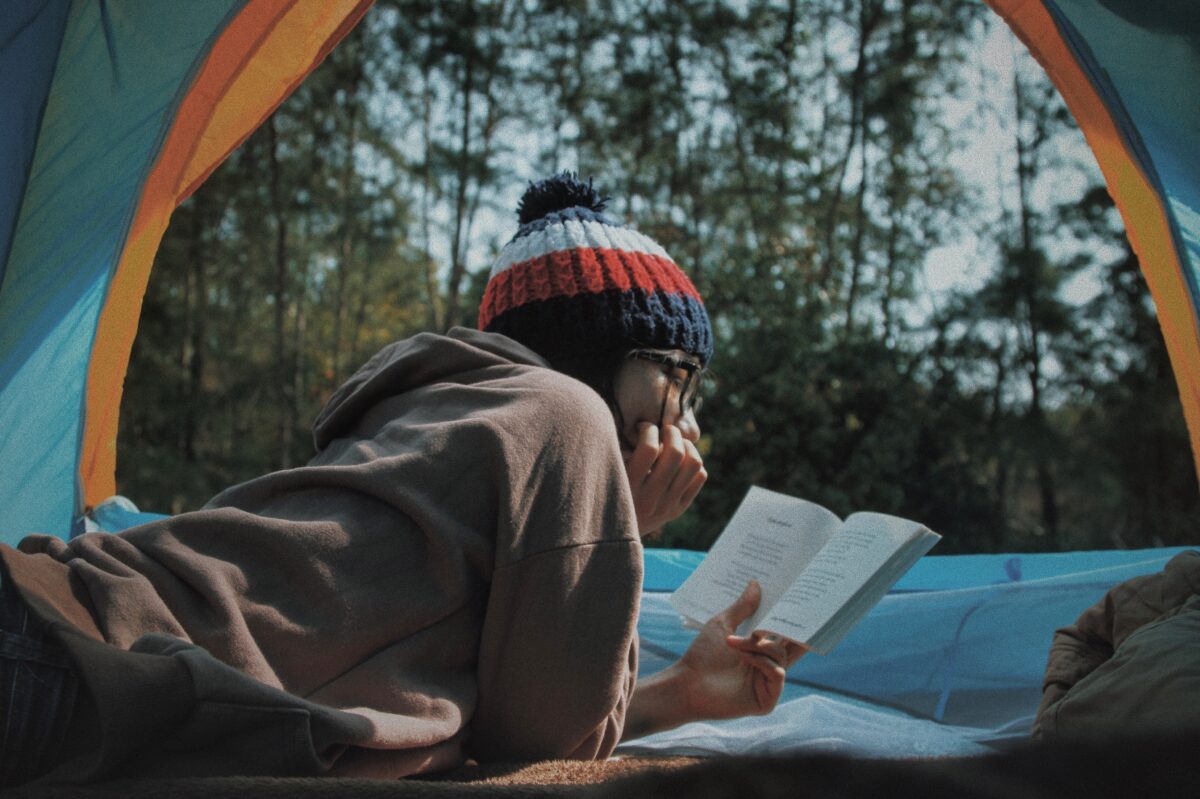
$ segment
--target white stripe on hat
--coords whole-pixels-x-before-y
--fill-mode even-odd
[[[647,236],[633,229],[591,221],[566,220],[558,224],[551,224],[540,230],[512,241],[502,249],[490,272],[490,278],[494,278],[514,265],[558,251],[580,248],[612,249],[630,252],[640,252],[671,260],[663,248]]]

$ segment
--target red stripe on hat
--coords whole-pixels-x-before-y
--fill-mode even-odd
[[[577,248],[549,253],[514,265],[492,278],[488,283],[480,310],[478,325],[482,330],[497,316],[519,306],[556,297],[599,293],[610,290],[628,291],[636,287],[650,293],[655,291],[690,296],[702,303],[702,299],[687,275],[669,259],[646,253],[606,248]]]

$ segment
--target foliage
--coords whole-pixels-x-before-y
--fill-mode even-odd
[[[492,256],[516,228],[515,205],[526,181],[568,168],[613,198],[609,212],[655,237],[695,279],[716,326],[715,380],[701,419],[710,485],[659,543],[704,549],[752,483],[814,499],[841,514],[867,508],[921,519],[946,536],[940,553],[1162,545],[1187,541],[1200,498],[1172,374],[1144,284],[1093,163],[1080,163],[1081,139],[1045,77],[1023,56],[1009,69],[980,65],[977,53],[997,35],[982,6],[946,0],[716,0],[704,3],[499,0],[381,0],[355,32],[174,216],[147,293],[122,409],[120,489],[146,508],[175,511],[196,507],[226,485],[309,457],[307,426],[330,391],[383,342],[474,320]],[[948,251],[979,278],[933,294],[926,288],[931,260]],[[1003,162],[994,186],[980,186],[961,154],[980,145]],[[952,119],[955,108],[969,107],[970,125]]]

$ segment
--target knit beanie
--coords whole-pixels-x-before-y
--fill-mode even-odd
[[[493,265],[480,308],[478,326],[483,331],[498,332],[524,344],[555,365],[632,348],[678,349],[697,356],[706,365],[713,352],[713,334],[703,302],[692,282],[659,245],[645,235],[610,220],[602,213],[609,199],[598,195],[590,178],[585,185],[572,173],[564,172],[529,185],[518,206],[519,229]]]

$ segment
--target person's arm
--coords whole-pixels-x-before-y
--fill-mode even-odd
[[[514,403],[499,430],[504,448],[503,469],[495,470],[502,512],[497,530],[495,562],[484,603],[476,667],[478,699],[471,718],[466,753],[481,762],[569,758],[594,759],[607,757],[619,739],[637,673],[636,618],[642,578],[642,553],[610,413],[596,392],[550,370],[539,370],[537,388]]]
[[[641,554],[635,544],[614,542],[568,548],[539,555],[497,572],[492,585],[481,638],[478,666],[478,703],[472,719],[468,753],[480,762],[556,759],[604,759],[620,740],[625,713],[636,677],[636,599],[640,574],[637,567]]]
[[[756,611],[761,600],[761,587],[753,580],[735,603],[708,621],[680,660],[663,671],[638,680],[626,715],[622,741],[672,728],[687,722],[769,714],[782,694],[787,669],[806,651],[799,644],[787,643],[767,635],[736,636],[736,627]],[[680,515],[689,507],[708,477],[697,449],[672,424],[661,429],[647,423],[639,428],[639,439],[633,451],[626,456],[625,465],[640,530],[645,537]]]
[[[761,599],[761,588],[753,581],[735,603],[709,621],[680,660],[665,669],[638,682],[626,716],[623,741],[673,728],[687,722],[766,714],[773,710],[782,694],[786,671],[805,651],[802,646],[759,633],[742,637],[733,633],[739,624],[754,613]]]

